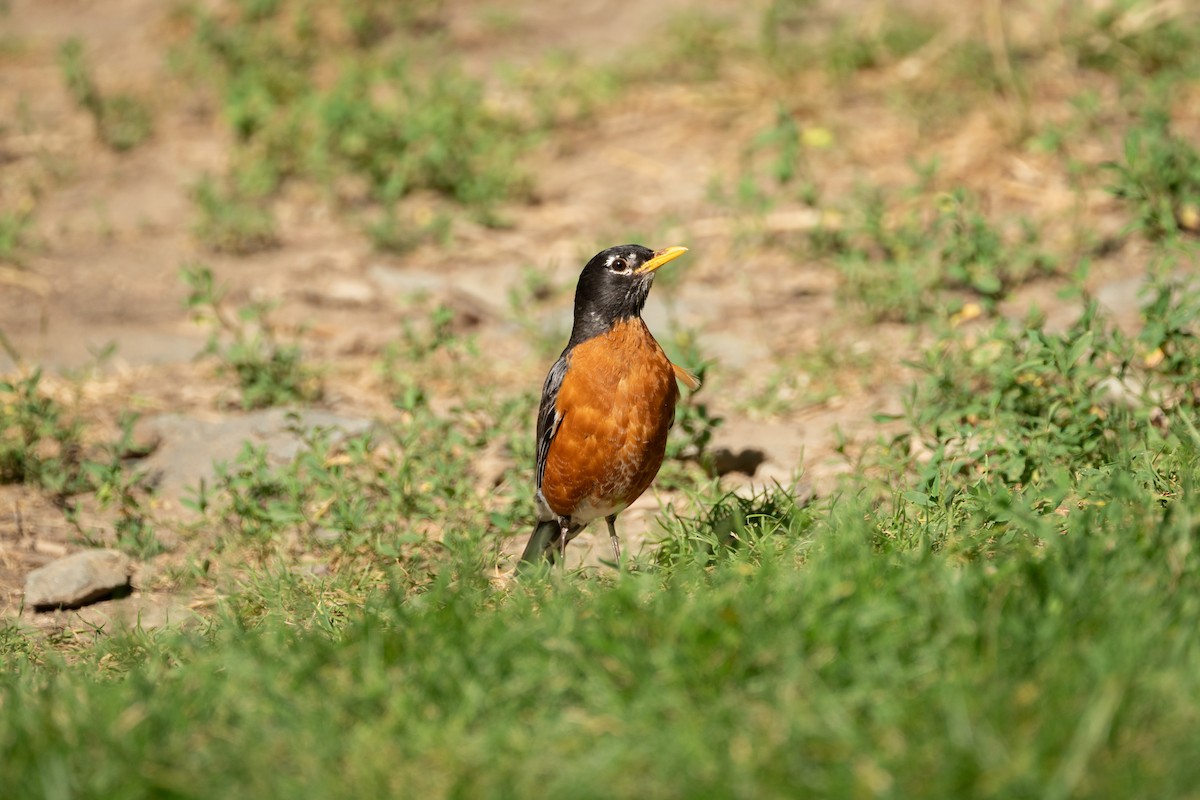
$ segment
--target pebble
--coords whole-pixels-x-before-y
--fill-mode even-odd
[[[130,558],[123,553],[106,549],[93,549],[83,551],[61,558],[33,571],[27,576],[24,594],[26,605],[38,611],[56,608],[76,608],[105,598],[129,585]]]

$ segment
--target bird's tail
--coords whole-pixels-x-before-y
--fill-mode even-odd
[[[561,535],[561,529],[559,523],[554,520],[539,521],[535,528],[521,557],[518,571],[523,565],[544,560],[553,561],[554,546]]]

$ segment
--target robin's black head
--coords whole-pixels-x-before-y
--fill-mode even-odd
[[[640,245],[631,244],[612,247],[601,251],[590,260],[581,273],[575,296],[574,321],[570,345],[574,345],[610,329],[620,320],[639,316],[644,306],[657,269],[687,251],[685,247],[670,247],[656,252]]]

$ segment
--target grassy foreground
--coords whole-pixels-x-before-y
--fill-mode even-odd
[[[778,115],[745,146],[742,168],[711,185],[712,200],[741,222],[801,204],[844,223],[760,244],[833,267],[842,303],[865,319],[949,326],[923,356],[905,417],[889,423],[840,492],[802,508],[784,491],[730,498],[674,460],[659,477],[695,494],[696,519],[663,512],[664,538],[624,573],[548,574],[501,587],[492,581],[501,541],[528,526],[533,395],[498,397],[469,373],[479,355],[442,320],[407,329],[381,366],[397,417],[380,431],[338,442],[317,435],[294,463],[280,467],[252,447],[192,498],[205,546],[162,580],[182,594],[200,585],[221,598],[196,627],[43,638],[10,619],[0,624],[0,798],[673,797],[1200,797],[1200,496],[1195,485],[1200,448],[1200,297],[1167,277],[1194,271],[1200,202],[1200,157],[1188,136],[1200,33],[1187,3],[1062,3],[1031,43],[959,32],[901,10],[836,25],[810,47],[810,0],[772,0],[753,43],[732,40],[722,19],[683,14],[665,40],[663,64],[620,57],[621,68],[534,68],[506,80],[524,114],[491,105],[435,35],[437,3],[339,3],[333,12],[300,0],[242,0],[231,14],[182,9],[173,63],[184,80],[206,87],[234,145],[227,169],[194,185],[197,242],[219,255],[280,247],[279,198],[298,183],[314,185],[382,251],[404,253],[452,235],[457,217],[503,226],[503,203],[527,199],[531,188],[516,156],[556,130],[587,121],[604,98],[643,83],[741,86],[740,69],[756,70]],[[833,80],[857,103],[874,102],[937,137],[983,108],[1005,121],[1013,154],[1064,172],[1082,210],[1091,190],[1107,188],[1123,202],[1129,228],[1160,249],[1127,256],[1151,264],[1140,334],[1122,334],[1084,298],[1079,321],[1063,332],[1029,321],[986,323],[1017,286],[1079,272],[1111,246],[1084,220],[1002,218],[993,199],[938,177],[938,160],[908,163],[914,186],[866,186],[838,196],[830,150],[851,126],[808,91]],[[115,510],[115,544],[147,563],[162,550],[123,440],[97,449],[34,375],[0,381],[0,483],[23,483],[59,500],[86,494]],[[233,311],[207,267],[186,268],[190,308],[215,326],[210,351],[238,384],[243,408],[315,400],[321,377],[270,324],[268,302]],[[102,92],[79,41],[58,51],[67,86],[112,151],[142,147],[156,127],[136,96]],[[471,455],[495,443],[519,465],[491,496],[480,497]],[[0,211],[0,256],[15,263],[28,249],[33,206]],[[466,387],[467,408],[435,413],[410,365]],[[701,404],[681,411],[679,452],[702,450],[712,422]],[[772,388],[751,405],[778,412],[799,400]],[[834,376],[855,356],[830,343],[821,369]],[[772,386],[798,390],[799,365],[781,364]]]
[[[843,494],[800,509],[782,493],[716,502],[700,519],[670,519],[663,546],[619,577],[550,574],[499,590],[484,577],[492,533],[462,535],[432,580],[417,586],[392,573],[391,587],[346,603],[354,575],[304,576],[269,566],[200,631],[119,632],[75,653],[27,638],[13,627],[0,634],[0,772],[11,797],[751,797],[840,796],[1029,797],[1194,796],[1200,776],[1200,630],[1195,341],[1171,323],[1194,315],[1195,297],[1163,283],[1140,340],[1125,339],[1090,308],[1073,329],[1056,335],[1038,324],[949,333],[931,352],[902,433],[881,447]]]

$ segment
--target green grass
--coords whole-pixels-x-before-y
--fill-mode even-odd
[[[1083,6],[1071,10],[1068,29],[1068,43],[1078,64],[1082,67],[1127,75],[1157,76],[1165,73],[1174,76],[1194,75],[1200,67],[1197,48],[1200,43],[1200,18],[1194,9],[1180,7],[1157,13],[1150,3],[1139,0],[1120,0],[1091,10]]]
[[[1017,286],[1058,272],[1056,258],[1040,247],[1038,229],[1026,221],[1020,221],[1018,233],[1008,233],[979,210],[979,200],[964,190],[931,197],[924,195],[908,205],[905,217],[891,211],[881,194],[866,196],[856,225],[842,232],[828,245],[836,254],[836,266],[843,276],[842,297],[861,308],[871,319],[914,322],[932,314],[971,301],[990,311]]]
[[[217,91],[222,117],[236,141],[231,172],[217,185],[201,184],[196,196],[201,216],[197,232],[202,243],[214,250],[246,252],[272,243],[275,232],[269,201],[287,181],[307,181],[325,188],[340,210],[354,217],[365,205],[382,209],[382,221],[369,224],[370,236],[382,249],[403,250],[410,246],[414,231],[398,228],[396,204],[413,193],[426,192],[448,199],[491,225],[497,221],[496,205],[528,196],[529,182],[517,165],[517,158],[530,142],[531,127],[516,117],[490,107],[479,82],[463,75],[450,51],[438,46],[439,4],[341,4],[322,14],[301,0],[265,3],[236,2],[230,15],[191,11],[192,37],[174,56],[181,73],[194,85]],[[440,222],[435,234],[444,235],[447,225]]]
[[[1200,742],[1200,400],[1200,294],[1178,276],[1195,267],[1195,248],[1181,232],[1194,191],[1194,155],[1179,127],[1143,114],[1110,177],[1130,222],[1148,235],[1152,267],[1138,333],[1123,332],[1083,295],[1078,320],[1063,330],[1037,318],[939,326],[936,314],[971,302],[990,312],[1021,283],[1064,270],[1078,254],[1048,249],[1038,224],[992,214],[986,198],[937,186],[936,160],[920,166],[915,190],[850,197],[845,224],[812,235],[843,280],[842,299],[871,319],[918,320],[924,337],[902,413],[890,418],[834,493],[803,505],[784,486],[746,496],[728,494],[699,467],[720,417],[703,391],[682,407],[660,482],[687,498],[663,511],[657,538],[623,570],[546,571],[513,583],[494,581],[504,548],[530,529],[533,396],[488,389],[485,343],[463,333],[451,308],[412,309],[377,369],[396,411],[361,436],[308,432],[303,453],[280,465],[252,444],[187,497],[196,516],[156,579],[161,587],[216,598],[196,625],[42,635],[7,620],[0,630],[0,776],[15,797],[1153,797],[1196,796]],[[480,214],[522,191],[518,173],[487,170],[513,120],[471,116],[481,88],[446,64],[400,56],[414,35],[438,39],[441,5],[343,4],[324,12],[292,0],[243,0],[228,17],[198,16],[195,45],[211,62],[222,113],[239,141],[230,172],[208,183],[213,216],[242,206],[266,212],[249,231],[215,229],[208,243],[275,235],[269,205],[285,180],[309,180],[366,203],[377,245],[401,251],[448,236],[439,217],[411,216],[402,199],[415,191]],[[25,483],[61,500],[88,493],[110,509],[119,546],[148,560],[160,549],[130,466],[128,437],[94,446],[87,426],[45,391],[37,374],[0,384],[0,481]],[[215,326],[211,350],[246,406],[315,400],[319,373],[271,323],[268,305],[231,309],[206,268],[187,271],[192,309]],[[821,183],[813,114],[793,97],[774,98],[776,114],[747,145],[733,204],[742,218],[791,204],[818,205]],[[857,73],[888,70],[934,34],[924,23],[887,16],[879,29],[835,28],[833,43],[777,70],[833,71],[853,92]],[[755,402],[764,413],[787,413],[837,390],[848,371],[868,373],[877,359],[839,352],[837,330],[812,353],[780,366]],[[1112,20],[1100,32],[1115,38],[1088,70],[1170,83],[1188,70],[1187,48],[1155,50],[1138,36],[1175,36],[1182,17],[1133,32]],[[583,69],[531,79],[533,129],[554,120],[585,123],[629,75]],[[920,115],[1033,84],[1014,51],[1015,84],[998,85],[992,50],[968,40],[948,49],[934,79],[904,99],[971,84],[971,98],[932,98]],[[666,31],[673,52],[691,58],[671,79],[719,83],[737,47],[705,18]],[[1047,150],[1062,153],[1070,136],[1124,135],[1124,111],[1086,102]],[[775,0],[765,19],[765,40],[781,48],[801,41],[812,2]],[[512,294],[512,307],[532,307],[558,290],[532,271]],[[701,371],[708,366],[689,335],[663,340],[673,358]],[[488,486],[475,474],[477,453],[491,449],[506,461]],[[411,111],[420,143],[380,133]],[[1105,44],[1066,30],[1064,53]],[[425,145],[448,127],[465,131],[442,152]],[[318,70],[316,53],[338,52],[338,69]]]
[[[75,37],[65,41],[59,49],[59,62],[68,90],[77,104],[93,117],[98,138],[111,149],[120,152],[133,149],[148,139],[153,131],[153,120],[149,109],[141,99],[129,93],[106,94],[101,92],[91,75],[90,68],[85,59],[82,42]]]
[[[906,423],[835,496],[801,508],[781,489],[742,499],[700,487],[696,513],[668,516],[660,545],[636,557],[629,571],[536,576],[504,589],[489,583],[499,540],[522,531],[528,492],[509,489],[497,508],[466,477],[471,452],[498,434],[517,445],[527,438],[531,404],[484,404],[439,417],[417,402],[390,428],[334,446],[318,435],[296,463],[274,468],[250,448],[200,503],[205,528],[223,531],[225,553],[244,553],[246,568],[216,579],[226,599],[207,623],[187,631],[113,631],[93,644],[39,640],[10,625],[0,636],[0,747],[8,786],[19,796],[230,796],[727,797],[798,796],[1052,797],[1187,796],[1200,776],[1190,756],[1200,744],[1200,585],[1197,405],[1196,295],[1162,281],[1152,288],[1145,335],[1128,339],[1089,307],[1074,328],[1058,334],[1031,323],[946,334],[919,366]],[[329,566],[326,574],[294,569],[297,548]]]
[[[31,225],[33,212],[31,210],[26,212],[12,211],[0,211],[0,264],[9,263],[19,265],[24,251],[27,245],[26,239],[28,230]]]
[[[1153,241],[1168,239],[1183,231],[1200,232],[1200,154],[1188,138],[1171,131],[1169,115],[1153,110],[1146,113],[1142,121],[1127,132],[1124,142],[1124,160],[1108,164],[1115,180],[1108,189],[1129,206],[1135,218],[1133,225]]]
[[[149,514],[143,484],[146,474],[127,468],[127,460],[138,455],[132,436],[133,416],[124,417],[121,436],[113,441],[89,442],[85,424],[75,411],[42,389],[42,374],[38,369],[24,376],[0,379],[0,484],[25,484],[45,493],[72,523],[83,541],[105,546],[111,544],[139,558],[150,558],[163,551]],[[92,494],[101,510],[110,510],[112,533],[84,528],[75,516],[78,497]]]
[[[204,247],[213,252],[246,255],[275,247],[279,243],[275,221],[267,198],[241,188],[236,180],[225,180],[206,175],[198,181],[192,191],[199,217],[193,228],[196,237]]]
[[[233,375],[237,381],[242,409],[251,409],[293,403],[305,403],[318,399],[322,392],[319,376],[311,366],[305,363],[298,342],[283,340],[270,319],[271,304],[259,302],[231,311],[225,302],[225,289],[218,285],[210,269],[202,264],[183,267],[182,276],[190,292],[185,302],[195,318],[213,329],[204,353],[217,357],[220,372]]]

